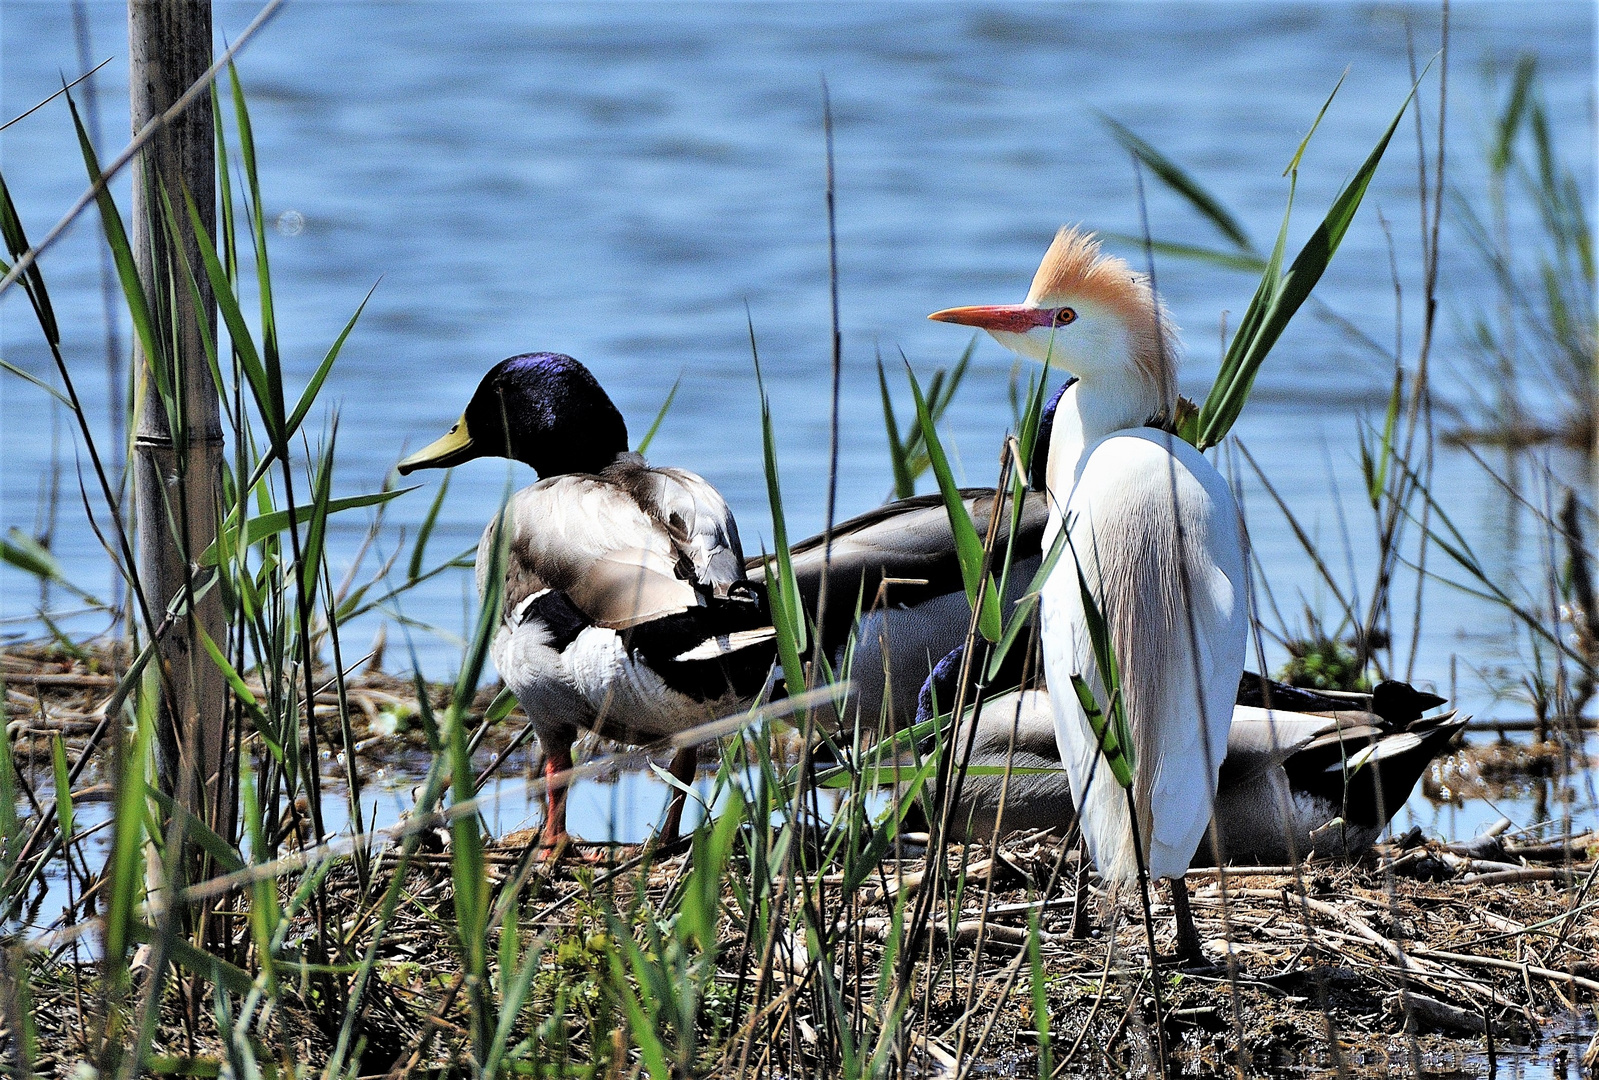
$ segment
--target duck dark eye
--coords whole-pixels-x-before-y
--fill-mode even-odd
[[[1056,314],[1054,325],[1058,327],[1067,325],[1075,320],[1077,316],[1075,311],[1068,307],[1060,309]]]

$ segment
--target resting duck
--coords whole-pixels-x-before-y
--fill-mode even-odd
[[[849,722],[858,715],[866,731],[893,731],[909,725],[916,713],[921,689],[937,661],[964,641],[971,615],[943,497],[935,493],[891,502],[835,525],[827,576],[826,623],[820,631],[824,653],[840,667],[854,635]],[[1042,536],[1049,517],[1043,479],[1046,454],[1036,453],[1025,495],[1002,606],[1007,610],[1025,591],[1042,562]],[[817,534],[790,548],[798,586],[812,621],[819,611],[825,551],[824,537]],[[960,492],[980,537],[986,534],[993,505],[993,488],[965,488]],[[1036,446],[1048,447],[1058,402],[1076,379],[1071,378],[1045,403]],[[761,558],[749,560],[745,570],[752,579],[765,580]],[[1009,534],[1010,504],[1001,507],[1001,545]]]
[[[894,501],[836,525],[833,534],[821,644],[832,664],[841,668],[853,634],[850,700],[844,720],[851,726],[857,715],[866,732],[891,731],[908,725],[916,712],[918,693],[936,661],[964,639],[971,616],[943,497],[933,494]],[[1008,605],[1021,596],[1041,563],[1040,539],[1049,514],[1041,495],[1029,495],[1023,506],[1014,560],[1004,599]],[[791,547],[798,588],[810,618],[815,621],[820,607],[824,550],[823,537],[818,534]],[[971,488],[960,492],[981,536],[986,532],[993,505],[993,489]],[[763,579],[760,558],[745,566],[750,578]],[[1009,530],[1009,501],[1001,510],[1001,537]]]
[[[1447,750],[1467,721],[1452,711],[1424,718],[1445,700],[1398,682],[1381,682],[1370,695],[1329,695],[1244,674],[1218,782],[1214,815],[1224,857],[1218,861],[1208,829],[1192,865],[1286,865],[1313,853],[1353,859],[1367,852],[1405,801],[1431,761]],[[969,763],[1002,768],[1010,758],[1012,772],[1004,795],[1003,822],[1006,833],[1070,827],[1073,803],[1055,742],[1053,715],[1046,690],[1011,690],[985,701]],[[1003,775],[968,775],[962,787],[956,818],[972,837],[991,837],[999,810]],[[936,666],[920,695],[918,721],[933,717],[936,701],[953,701],[961,654],[957,649]],[[969,721],[958,732],[956,752],[963,755],[970,735]],[[1268,693],[1272,708],[1261,707]]]
[[[626,422],[589,370],[570,356],[545,352],[510,357],[488,372],[451,432],[398,464],[399,471],[455,466],[478,457],[507,457],[531,466],[541,479],[511,496],[503,515],[511,532],[504,569],[503,621],[491,645],[495,666],[525,711],[545,751],[547,776],[572,768],[571,748],[580,729],[634,745],[651,742],[746,706],[765,684],[771,660],[771,631],[759,587],[746,580],[737,526],[724,499],[709,482],[686,470],[650,466],[628,449]],[[554,847],[566,838],[565,786],[550,786],[542,843]],[[495,549],[496,519],[484,531],[475,561],[480,598]],[[685,783],[692,781],[698,756],[691,748],[678,754],[670,771]],[[675,838],[684,801],[679,792],[668,809],[662,837]]]

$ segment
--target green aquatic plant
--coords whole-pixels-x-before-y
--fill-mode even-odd
[[[1310,638],[1290,640],[1287,645],[1291,657],[1276,675],[1278,679],[1290,685],[1323,690],[1369,692],[1371,685],[1358,649],[1343,641],[1318,635]]]
[[[1596,272],[1593,231],[1580,181],[1555,141],[1535,56],[1519,56],[1483,153],[1490,177],[1485,208],[1460,190],[1451,190],[1450,209],[1466,248],[1493,280],[1496,302],[1459,315],[1466,324],[1466,366],[1459,383],[1468,396],[1469,422],[1448,433],[1451,440],[1516,447],[1558,441],[1591,453],[1595,446],[1596,371],[1599,367],[1599,314],[1595,308]],[[1511,217],[1536,220],[1535,229],[1511,228]]]

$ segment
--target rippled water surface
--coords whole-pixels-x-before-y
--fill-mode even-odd
[[[839,510],[851,515],[879,502],[890,484],[873,356],[927,370],[955,359],[968,338],[923,316],[950,304],[1019,301],[1052,230],[1065,221],[1135,235],[1140,225],[1132,165],[1097,121],[1101,112],[1122,120],[1203,180],[1240,216],[1257,245],[1270,246],[1287,192],[1283,169],[1340,74],[1349,73],[1304,161],[1291,244],[1298,246],[1407,93],[1407,25],[1422,63],[1437,49],[1435,8],[1344,4],[342,4],[290,3],[242,55],[269,208],[279,318],[292,382],[300,384],[370,287],[377,288],[323,396],[338,413],[339,493],[374,490],[396,458],[444,431],[490,364],[515,352],[554,348],[589,363],[640,436],[676,379],[683,385],[650,456],[702,472],[729,497],[750,550],[769,540],[746,315],[753,321],[774,406],[792,529],[821,527],[827,460],[828,301],[820,95],[826,77],[837,121],[837,192],[844,359]],[[1371,518],[1359,495],[1356,426],[1380,415],[1392,369],[1369,349],[1306,310],[1275,353],[1237,430],[1344,582],[1370,589]],[[1471,3],[1453,9],[1449,172],[1464,201],[1483,204],[1483,152],[1498,99],[1483,71],[1537,53],[1555,138],[1591,202],[1595,17],[1592,5]],[[1408,119],[1318,295],[1385,349],[1395,341],[1395,293],[1381,219],[1390,223],[1406,312],[1401,339],[1408,360],[1420,335],[1415,138]],[[72,437],[41,392],[8,375],[0,382],[3,524],[36,529],[52,454],[65,465],[56,548],[75,581],[105,590],[106,560],[80,519]],[[1434,582],[1425,591],[1416,674],[1478,713],[1525,714],[1495,692],[1520,682],[1528,652],[1501,611]],[[1436,493],[1494,573],[1537,582],[1547,540],[1531,517],[1463,451],[1440,448]],[[65,107],[58,101],[0,135],[6,176],[32,235],[42,235],[85,186]],[[43,260],[80,386],[94,416],[105,415],[104,328],[93,220],[86,219]],[[3,115],[19,114],[79,69],[67,4],[3,3]],[[1202,395],[1216,366],[1221,313],[1242,311],[1254,284],[1251,276],[1169,259],[1156,268],[1186,343],[1185,390]],[[1467,362],[1463,339],[1495,293],[1447,218],[1436,365],[1440,398],[1458,404],[1493,391]],[[967,482],[989,482],[1009,414],[1010,357],[986,338],[946,425]],[[1281,514],[1245,474],[1253,542],[1284,616],[1333,604]],[[474,598],[464,572],[408,596],[402,613],[444,631],[409,636],[430,675],[450,673]],[[458,471],[433,545],[440,554],[472,544],[507,483],[529,483],[530,472],[483,460]],[[126,136],[123,5],[90,5],[91,55],[115,57],[99,78],[106,152]],[[21,295],[0,298],[0,345],[7,360],[48,379],[48,360]],[[1554,497],[1542,475],[1585,483],[1583,462],[1556,450],[1524,457],[1512,472],[1515,489],[1537,504]],[[1180,201],[1151,186],[1149,224],[1157,237],[1212,245],[1216,235]],[[0,569],[0,630],[31,633],[37,589]],[[392,503],[391,524],[415,531],[439,478],[426,474],[423,490]],[[236,38],[255,9],[219,2],[218,32]],[[349,560],[365,522],[341,520],[334,557]],[[1429,139],[1436,125],[1436,80],[1423,87]],[[1512,207],[1516,234],[1537,231],[1525,208]],[[1408,636],[1412,603],[1407,585],[1396,620]]]

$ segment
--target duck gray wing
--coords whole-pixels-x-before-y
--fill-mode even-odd
[[[1236,787],[1277,768],[1313,743],[1330,738],[1336,743],[1339,722],[1332,717],[1279,710],[1239,704],[1234,706],[1226,753],[1217,783],[1219,788]]]
[[[842,639],[858,605],[871,607],[885,579],[909,579],[912,583],[892,583],[885,596],[892,607],[910,607],[947,594],[965,591],[946,509],[940,495],[930,494],[891,502],[834,526],[827,578],[827,611],[848,613],[850,617],[837,624],[831,618],[823,640]],[[814,613],[819,605],[823,566],[827,556],[822,534],[793,544],[791,550],[797,583],[806,606]],[[1025,497],[1014,558],[1018,562],[1040,558],[1042,536],[1049,512],[1042,493],[1030,493]],[[993,489],[969,488],[960,492],[980,535],[986,532],[993,503]],[[746,571],[752,579],[764,579],[762,560],[758,557],[746,561]],[[1002,506],[1001,529],[1009,528],[1009,501]]]
[[[510,532],[505,565],[505,619],[517,623],[531,601],[552,591],[563,595],[590,624],[619,630],[702,606],[705,601],[693,582],[678,573],[685,558],[667,528],[639,505],[630,492],[595,475],[570,474],[547,479],[515,493],[504,512]],[[479,545],[476,566],[479,594],[483,594],[498,526],[498,516],[486,527]]]
[[[638,455],[628,454],[600,474],[603,479],[627,491],[639,507],[662,526],[670,538],[684,576],[709,589],[712,595],[725,599],[734,587],[745,580],[744,557],[735,519],[727,503],[715,487],[695,473],[680,468],[647,466]]]

